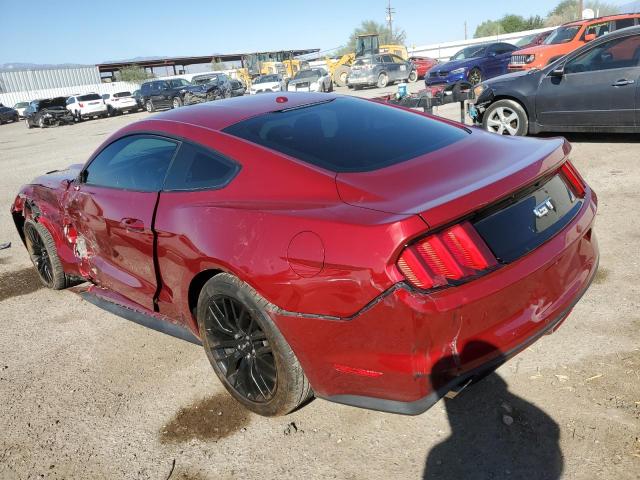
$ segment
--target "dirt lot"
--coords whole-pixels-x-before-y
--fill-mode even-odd
[[[51,478],[137,478],[163,479],[299,478],[582,479],[640,479],[640,263],[640,138],[636,136],[574,135],[572,159],[599,195],[600,207],[596,228],[601,248],[601,268],[592,287],[557,334],[543,338],[482,383],[414,418],[361,410],[317,400],[286,418],[266,419],[238,409],[214,375],[201,348],[139,326],[101,310],[69,291],[53,292],[41,288],[13,225],[7,208],[20,186],[39,173],[83,161],[106,136],[123,125],[148,115],[141,113],[58,128],[27,130],[23,124],[0,126],[0,241],[12,241],[15,247],[0,254],[0,479]],[[456,118],[455,108],[445,108],[443,114]],[[368,97],[380,92],[364,91]]]

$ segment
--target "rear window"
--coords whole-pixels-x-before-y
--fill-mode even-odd
[[[370,101],[353,98],[337,98],[325,102],[257,116],[223,129],[227,133],[334,172],[359,172],[370,171],[393,165],[448,146],[466,137],[467,131],[421,115]]]
[[[98,94],[89,94],[85,95],[81,95],[77,97],[77,100],[80,101],[85,101],[100,100],[101,98],[102,97]]]
[[[113,96],[116,98],[128,97],[131,96],[131,92],[125,91],[123,92],[119,92],[114,94]]]

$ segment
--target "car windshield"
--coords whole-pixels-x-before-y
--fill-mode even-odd
[[[543,43],[546,44],[558,44],[565,43],[569,42],[574,39],[576,35],[580,28],[578,24],[577,26],[570,26],[560,27],[550,34]]]
[[[416,113],[395,108],[378,103],[351,97],[341,97],[315,104],[263,114],[227,127],[224,132],[334,172],[362,172],[375,170],[406,161],[448,146],[465,138],[468,134],[466,130]]]
[[[316,78],[320,77],[320,71],[318,70],[301,70],[295,75],[294,79],[301,79]]]
[[[212,75],[214,76],[197,77],[191,80],[194,85],[201,85],[209,83],[217,83],[218,79],[218,75]]]
[[[14,105],[14,108],[24,108],[28,106],[29,102],[19,102]]]
[[[533,35],[528,35],[522,38],[514,44],[516,45],[514,46],[520,47],[526,45],[530,43],[536,38],[537,34],[531,34]]]
[[[264,75],[255,80],[253,83],[269,83],[278,82],[280,81],[278,75]]]
[[[79,101],[84,101],[101,100],[102,97],[98,94],[93,93],[95,94],[90,94],[82,95],[78,96],[77,99]]]
[[[116,98],[129,97],[131,96],[131,92],[125,91],[123,92],[119,92],[114,94],[113,96]]]
[[[482,46],[475,45],[477,46],[473,46],[467,47],[461,50],[454,55],[450,60],[461,60],[483,56],[487,46],[481,45]]]

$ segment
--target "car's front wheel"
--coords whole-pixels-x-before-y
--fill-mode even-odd
[[[408,80],[410,83],[414,83],[418,80],[418,76],[416,71],[414,70],[409,74],[408,79]]]
[[[145,104],[146,110],[147,112],[152,113],[155,111],[155,108],[151,100],[147,100]]]
[[[478,68],[474,68],[469,72],[468,77],[468,82],[475,86],[482,82],[482,73]]]
[[[33,126],[26,117],[25,119],[25,123],[28,129],[29,127],[29,129],[33,128]]]
[[[482,121],[483,128],[487,131],[503,135],[520,136],[526,135],[528,131],[528,117],[523,107],[517,101],[506,100],[500,100],[490,105],[484,113]]]
[[[64,271],[56,249],[55,242],[47,229],[42,225],[32,220],[26,220],[24,227],[25,243],[31,259],[37,271],[40,281],[47,287],[56,290],[65,288],[70,285],[70,280]]]
[[[264,416],[284,415],[292,411],[311,397],[312,393],[309,383],[294,353],[267,313],[268,302],[261,297],[249,286],[230,274],[222,273],[211,278],[204,286],[199,296],[197,311],[197,316],[201,338],[208,358],[219,379],[234,398],[249,410]]]
[[[174,108],[174,109],[182,107],[183,103],[183,102],[181,98],[176,96],[176,97],[173,98],[172,103],[172,108]]]

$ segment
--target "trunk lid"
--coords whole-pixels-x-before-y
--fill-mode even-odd
[[[485,207],[534,182],[549,172],[559,167],[570,150],[570,144],[560,137],[546,140],[506,137],[473,129],[468,138],[441,149],[389,167],[369,172],[355,173],[340,173],[336,175],[337,190],[343,202],[354,206],[396,214],[417,214],[432,228],[445,224]]]

